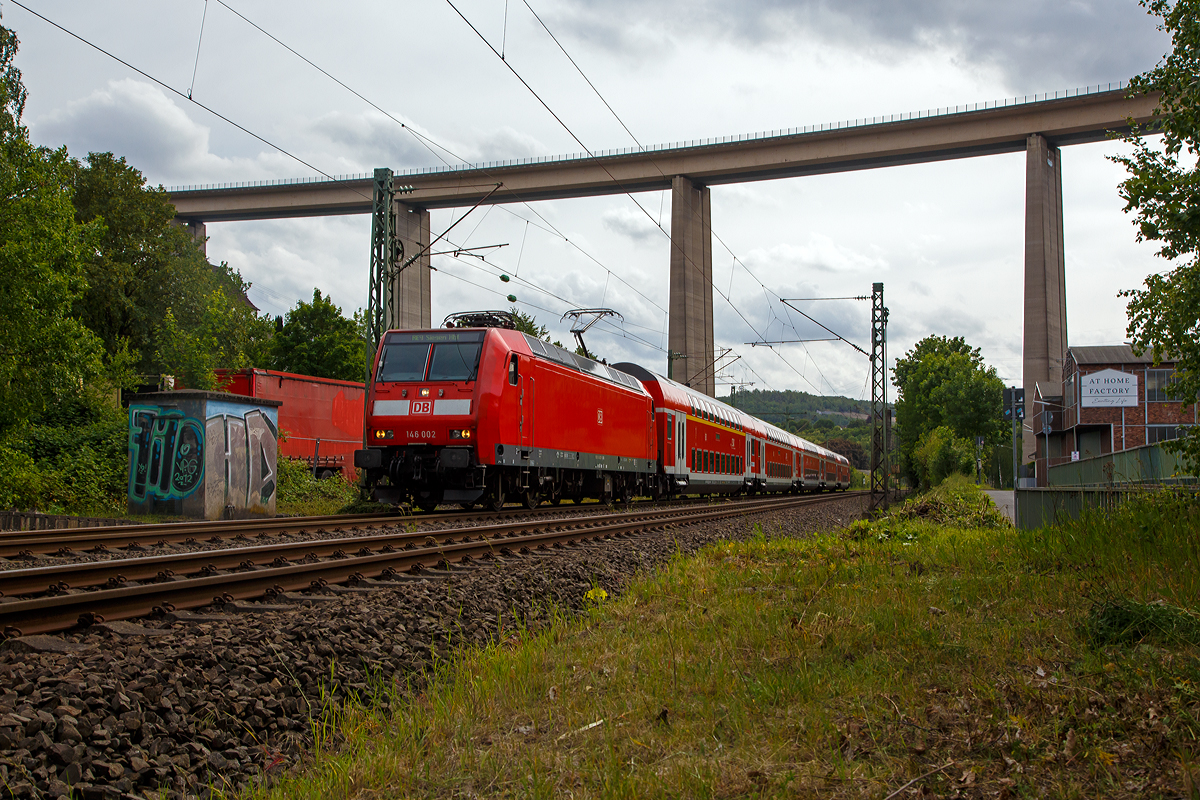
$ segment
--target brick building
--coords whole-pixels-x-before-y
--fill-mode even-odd
[[[1068,348],[1062,387],[1038,385],[1033,399],[1032,426],[1036,437],[1035,472],[1038,487],[1047,485],[1047,468],[1073,461],[1145,446],[1177,438],[1181,428],[1200,423],[1196,402],[1189,405],[1169,397],[1169,388],[1174,380],[1174,362],[1153,365],[1151,355],[1136,356],[1129,345],[1112,346],[1074,347]]]

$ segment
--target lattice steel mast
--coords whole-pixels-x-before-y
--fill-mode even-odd
[[[871,403],[873,432],[870,483],[870,511],[874,512],[887,504],[889,473],[885,411],[887,404],[887,379],[886,330],[888,310],[883,304],[883,283],[874,283],[872,294],[872,330],[871,375],[872,397]]]

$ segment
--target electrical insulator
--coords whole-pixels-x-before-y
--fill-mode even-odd
[[[509,276],[505,274],[501,274],[499,277],[502,282],[507,282],[511,281]]]
[[[517,297],[511,294],[507,296],[507,298],[508,302],[513,303],[517,302]]]

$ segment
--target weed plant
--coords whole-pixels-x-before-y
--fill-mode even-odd
[[[1200,503],[1186,492],[1147,494],[1116,510],[1049,529],[1022,533],[986,514],[973,487],[953,483],[875,521],[809,540],[750,535],[745,542],[713,545],[694,557],[680,557],[615,598],[589,588],[580,615],[552,614],[543,629],[506,630],[487,648],[455,651],[428,671],[419,694],[392,703],[390,714],[350,709],[341,713],[342,749],[319,756],[306,776],[264,792],[274,797],[820,797],[1194,797],[1200,717],[1200,660],[1196,618]]]
[[[313,476],[311,467],[302,461],[282,457],[277,460],[279,477],[276,502],[277,514],[293,516],[300,515],[326,515],[339,513],[358,499],[358,488],[339,474],[325,479],[319,479]]]

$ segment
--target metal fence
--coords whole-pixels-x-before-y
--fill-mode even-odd
[[[0,531],[27,531],[95,527],[132,524],[132,521],[126,519],[78,517],[63,515],[53,515],[34,512],[0,511]]]
[[[1017,488],[1014,499],[1016,528],[1025,530],[1037,528],[1080,517],[1085,509],[1112,509],[1118,506],[1130,496],[1147,491],[1147,487],[1042,487],[1038,488]]]
[[[1175,456],[1156,444],[1097,456],[1050,467],[1047,471],[1047,482],[1050,487],[1104,487],[1137,484],[1196,484],[1196,477],[1187,475],[1182,464]]]

